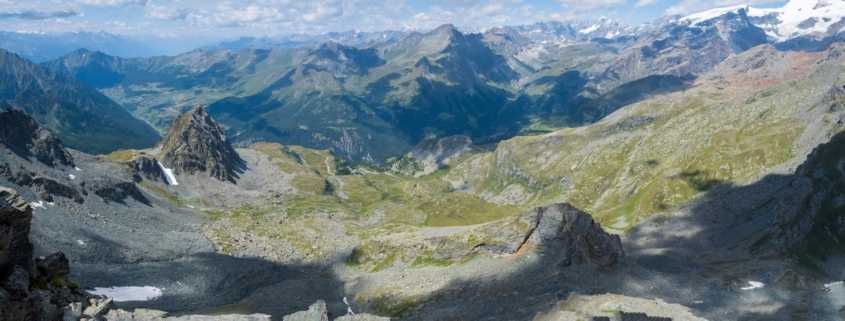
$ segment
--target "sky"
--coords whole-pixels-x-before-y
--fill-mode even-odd
[[[540,21],[561,21],[579,19],[593,19],[603,16],[632,25],[651,21],[663,14],[684,15],[714,8],[744,4],[759,7],[781,7],[787,0],[548,0],[544,1],[516,0],[315,0],[308,1],[276,0],[207,1],[195,0],[0,0],[0,30],[25,33],[58,33],[74,31],[104,31],[116,34],[168,36],[203,36],[226,37],[253,36],[278,36],[302,33],[314,35],[332,31],[346,31],[352,29],[364,31],[391,30],[429,30],[445,23],[451,23],[459,27],[485,28],[498,26],[528,24]]]

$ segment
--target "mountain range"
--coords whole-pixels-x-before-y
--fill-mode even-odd
[[[727,7],[680,17],[668,17],[631,29],[607,19],[466,31],[448,24],[427,32],[408,32],[389,41],[375,41],[379,33],[341,32],[330,41],[283,47],[271,39],[243,39],[229,50],[199,49],[173,56],[127,58],[81,49],[38,65],[4,50],[0,58],[3,110],[0,116],[0,230],[17,233],[10,247],[0,247],[0,294],[8,293],[0,311],[10,311],[10,299],[41,315],[131,320],[179,315],[173,319],[231,318],[236,320],[360,318],[557,320],[602,319],[752,320],[839,319],[845,309],[844,257],[845,245],[845,2],[792,0],[782,8]],[[128,300],[104,289],[116,286],[153,291],[149,300]],[[92,293],[114,294],[115,306]]]

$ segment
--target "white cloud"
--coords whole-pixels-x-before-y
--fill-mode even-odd
[[[580,14],[589,12],[597,10],[625,4],[628,0],[554,0],[558,2],[565,8],[572,11],[571,13],[576,14]]]
[[[44,12],[32,10],[24,10],[22,11],[18,10],[0,11],[0,19],[7,18],[14,18],[30,20],[41,20],[53,18],[57,18],[77,16],[81,15],[80,13],[69,9],[57,11],[51,12]]]
[[[663,0],[639,0],[635,5],[636,8],[638,8],[650,5],[656,4],[662,1]]]
[[[188,14],[188,10],[182,8],[174,7],[158,6],[150,4],[151,5],[146,6],[145,9],[144,17],[148,19],[154,19],[168,21],[181,20],[185,20]]]
[[[150,0],[77,0],[78,3],[81,4],[99,6],[123,6],[134,5],[145,6]]]
[[[190,21],[195,25],[200,26],[233,27],[241,27],[250,26],[256,24],[261,24],[285,21],[285,14],[275,8],[256,5],[251,5],[244,7],[235,7],[228,4],[223,4],[213,10],[204,10],[198,13],[190,13],[186,15],[186,19]]]

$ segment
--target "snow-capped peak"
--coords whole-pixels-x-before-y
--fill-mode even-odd
[[[692,14],[682,18],[678,21],[682,22],[687,21],[694,26],[701,22],[716,18],[732,12],[736,13],[741,9],[749,10],[749,7],[745,5],[734,6],[721,8],[717,8],[698,13]]]
[[[791,0],[784,7],[776,9],[751,9],[748,14],[751,17],[763,17],[769,15],[774,15],[777,19],[777,23],[760,25],[769,35],[778,41],[782,41],[802,35],[819,34],[827,33],[832,26],[837,23],[845,17],[845,2],[834,0]]]
[[[845,1],[841,0],[790,0],[784,7],[772,9],[760,9],[743,5],[713,9],[689,15],[680,19],[679,22],[695,26],[700,23],[732,12],[737,14],[739,10],[744,9],[749,18],[759,18],[755,24],[766,31],[767,35],[776,42],[780,42],[800,36],[827,33],[832,26],[842,20],[845,15]],[[841,30],[833,30],[837,32]]]

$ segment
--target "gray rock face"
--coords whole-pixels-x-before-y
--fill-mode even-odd
[[[142,203],[150,203],[143,195],[137,187],[134,182],[121,181],[123,182],[113,182],[109,184],[99,185],[93,185],[89,187],[93,192],[107,202],[113,201],[114,202],[121,202],[125,199],[130,197]]]
[[[533,215],[529,230],[523,243],[529,242],[546,249],[561,250],[564,256],[560,263],[565,266],[574,263],[587,263],[600,268],[610,267],[625,256],[619,235],[611,235],[603,231],[600,225],[594,221],[590,215],[579,210],[570,204],[555,204],[545,207],[538,207],[533,210]]]
[[[47,277],[60,276],[64,276],[70,273],[69,261],[67,257],[62,252],[58,252],[49,256],[36,259],[36,265],[38,269],[41,274]]]
[[[39,126],[32,117],[20,110],[14,109],[8,109],[0,113],[0,144],[17,153],[23,157],[34,157],[39,161],[51,167],[57,165],[74,166],[73,158],[63,147],[61,140]]]
[[[165,139],[156,147],[162,150],[161,163],[179,173],[193,174],[197,172],[207,172],[210,176],[223,181],[233,179],[234,167],[242,161],[226,137],[224,132],[207,113],[202,106],[198,106],[180,115],[174,120]]]
[[[13,271],[16,266],[20,266],[26,271],[32,271],[33,265],[32,266],[33,247],[29,240],[30,224],[32,217],[32,208],[20,197],[16,191],[2,187],[0,187],[0,280],[5,280]]]
[[[165,181],[164,173],[160,167],[156,164],[157,160],[155,158],[145,157],[140,157],[127,163],[128,166],[132,169],[133,175],[136,181],[141,181],[142,179],[146,179],[156,181]]]
[[[30,206],[13,190],[0,187],[0,317],[4,320],[34,320],[40,308],[36,301],[27,299],[29,292],[30,280],[33,270],[33,247],[29,240],[30,224],[33,212]]]
[[[50,202],[54,201],[53,196],[57,196],[69,198],[75,202],[82,204],[84,200],[77,189],[57,181],[37,174],[37,173],[21,168],[16,172],[12,172],[8,165],[4,163],[0,163],[0,175],[10,182],[19,186],[32,186],[43,200]]]
[[[310,306],[308,310],[299,312],[289,315],[283,317],[283,321],[330,321],[331,315],[327,308],[325,301],[319,300]]]

